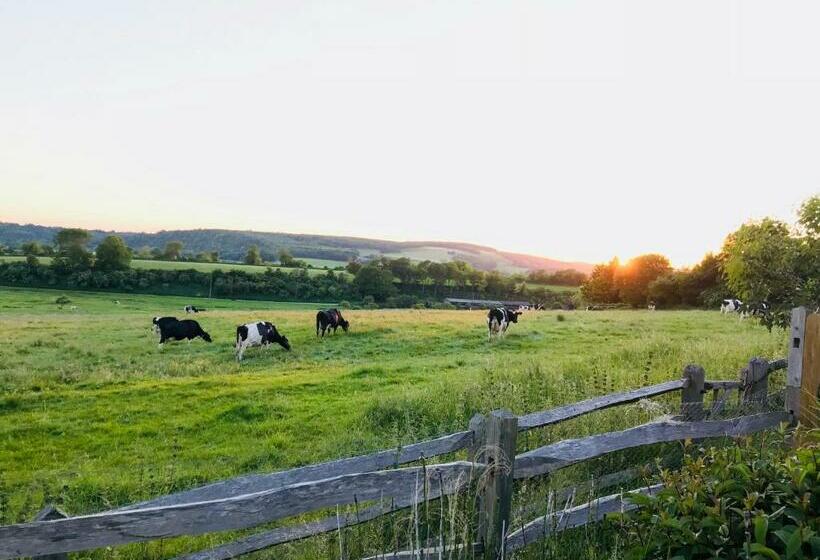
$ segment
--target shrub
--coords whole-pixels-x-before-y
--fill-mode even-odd
[[[562,322],[566,320],[566,317],[562,314],[558,314],[556,317],[556,318],[558,322]]]
[[[642,507],[634,512],[610,515],[609,519],[621,532],[627,542],[625,559],[701,559],[714,558],[743,559],[820,558],[820,483],[817,470],[820,459],[820,447],[816,437],[802,448],[792,449],[783,433],[772,432],[760,437],[740,439],[737,446],[692,450],[685,459],[682,469],[677,472],[661,471],[665,488],[655,497],[635,496],[632,501]]]

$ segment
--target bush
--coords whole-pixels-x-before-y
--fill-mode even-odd
[[[755,439],[746,437],[736,446],[691,451],[685,459],[683,468],[677,472],[661,471],[665,488],[655,497],[636,496],[631,500],[642,508],[630,513],[609,515],[609,521],[626,537],[626,559],[701,559],[714,558],[743,559],[820,558],[820,483],[817,473],[820,451],[816,437],[801,449],[792,449],[783,433],[771,432]]]

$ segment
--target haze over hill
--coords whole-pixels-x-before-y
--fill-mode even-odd
[[[489,247],[469,243],[440,241],[409,241],[403,242],[355,237],[214,229],[195,229],[191,230],[165,230],[154,233],[92,230],[91,246],[95,247],[106,235],[116,234],[122,237],[127,245],[135,249],[146,247],[163,247],[169,241],[182,241],[185,254],[217,250],[222,260],[240,261],[250,245],[258,245],[264,260],[273,261],[281,249],[288,249],[295,257],[325,259],[345,262],[352,258],[367,259],[383,255],[395,258],[404,256],[414,260],[428,260],[442,262],[453,260],[462,260],[481,270],[498,270],[504,272],[574,269],[588,274],[593,267],[591,263],[562,261],[545,257],[501,251]],[[28,241],[51,243],[60,227],[0,222],[0,243],[13,247]]]

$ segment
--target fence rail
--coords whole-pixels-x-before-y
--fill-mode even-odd
[[[688,365],[682,378],[637,389],[591,398],[583,401],[517,417],[502,411],[474,418],[468,430],[390,450],[273,473],[238,477],[92,515],[72,517],[47,516],[34,522],[0,527],[0,559],[71,552],[171,537],[247,528],[321,509],[354,503],[377,502],[351,515],[338,515],[298,525],[275,528],[207,550],[178,557],[187,560],[221,560],[364,522],[430,500],[457,493],[481,477],[479,531],[473,551],[495,559],[502,551],[511,552],[555,531],[577,526],[600,519],[605,513],[631,507],[619,493],[533,520],[517,531],[508,532],[513,480],[545,475],[570,465],[625,449],[678,440],[747,435],[794,420],[795,400],[787,396],[799,390],[800,370],[793,361],[803,357],[791,348],[789,358],[771,361],[752,359],[739,380],[706,380],[703,368]],[[673,392],[681,391],[682,415],[675,420],[650,423],[629,429],[560,441],[515,456],[516,432],[548,426],[600,410]],[[748,415],[726,420],[706,419],[722,410],[729,392],[736,390],[750,403],[763,397],[770,372],[788,368],[786,410]],[[425,466],[400,467],[406,464],[467,449],[469,460]],[[420,551],[394,553],[383,558],[424,558]],[[711,411],[703,409],[703,394],[711,390],[715,396]],[[629,480],[631,472],[623,470],[615,479]],[[644,493],[657,491],[658,486],[632,491]],[[805,320],[805,314],[795,313],[796,320]]]

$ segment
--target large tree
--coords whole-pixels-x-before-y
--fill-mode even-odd
[[[619,267],[619,262],[617,258],[613,258],[610,262],[596,265],[589,277],[581,288],[581,293],[585,300],[595,303],[614,303],[618,302],[618,291],[615,282],[615,274]]]
[[[380,263],[376,262],[371,262],[364,266],[357,272],[353,282],[358,292],[362,297],[371,296],[377,301],[381,302],[396,293],[396,288],[394,284],[394,278],[391,272]]]
[[[790,235],[789,227],[781,221],[766,218],[758,222],[745,224],[726,238],[723,248],[725,258],[724,269],[728,286],[736,297],[749,302],[759,302],[766,301],[777,303],[793,301],[800,284],[797,268],[800,245],[798,240]]]
[[[87,230],[78,228],[67,228],[59,231],[55,237],[55,243],[57,247],[57,256],[52,263],[57,269],[86,269],[91,267],[92,263],[92,256],[86,247],[91,238],[91,234]]]
[[[179,260],[182,255],[182,251],[184,246],[181,241],[169,241],[165,246],[162,257],[167,260]]]
[[[245,264],[254,265],[261,265],[263,262],[259,249],[257,245],[251,245],[248,249],[244,259]]]
[[[648,286],[659,277],[671,272],[672,268],[667,257],[659,254],[645,254],[632,259],[623,266],[618,268],[615,275],[615,280],[620,301],[636,307],[646,304],[648,297]]]
[[[103,270],[123,270],[129,268],[131,260],[131,253],[121,236],[112,235],[105,238],[99,245],[96,250],[96,266]]]

